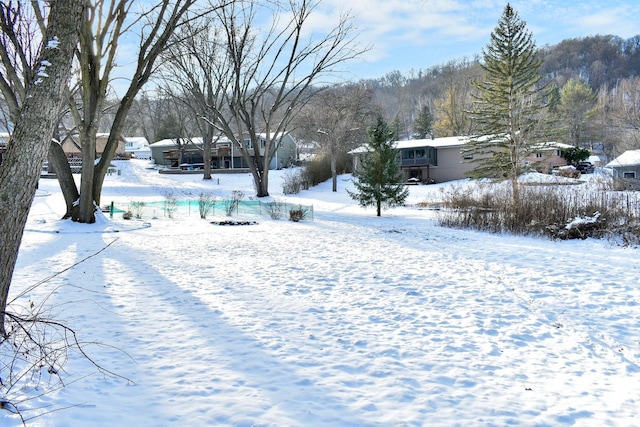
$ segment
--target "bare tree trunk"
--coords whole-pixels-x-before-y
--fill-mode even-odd
[[[79,195],[70,167],[66,156],[60,144],[52,141],[49,148],[49,161],[55,171],[57,178],[65,200],[66,208],[66,212],[63,218],[70,218],[73,210],[74,204],[78,199]]]
[[[204,147],[203,148],[203,180],[211,180],[211,138],[207,136],[204,138],[203,143]]]
[[[337,192],[337,151],[335,145],[335,143],[331,142],[330,151],[330,163],[332,178],[332,190],[333,192]]]
[[[53,134],[62,100],[63,89],[71,73],[71,62],[78,39],[79,29],[85,4],[84,0],[67,0],[52,3],[42,52],[35,68],[41,71],[42,76],[27,88],[27,96],[14,129],[6,155],[0,167],[0,247],[0,335],[6,336],[4,321],[10,285],[26,221],[35,193],[42,165],[47,156],[50,140]]]
[[[214,133],[215,129],[211,124],[207,123],[200,124],[204,130],[203,135],[203,159],[204,167],[203,180],[211,180],[211,167],[212,149],[212,145],[214,137]]]
[[[192,0],[158,0],[148,7],[153,14],[146,17],[149,21],[145,31],[141,31],[138,59],[130,85],[117,110],[106,145],[98,163],[95,162],[95,129],[91,129],[99,122],[101,116],[111,72],[115,64],[115,57],[119,39],[127,30],[126,17],[134,0],[122,0],[117,2],[118,6],[106,16],[92,15],[92,19],[96,19],[105,25],[97,29],[92,26],[94,22],[87,19],[80,41],[79,56],[85,67],[82,79],[83,91],[82,118],[76,112],[76,124],[79,128],[86,127],[86,133],[81,128],[81,138],[83,153],[83,162],[79,209],[74,210],[73,220],[83,223],[95,223],[95,205],[99,206],[104,179],[117,148],[124,126],[124,122],[136,96],[150,77],[155,67],[155,61],[166,46],[172,33],[183,23],[182,18],[196,1]],[[85,143],[84,135],[90,135],[91,139]],[[96,49],[96,40],[102,43]]]
[[[86,130],[82,129],[80,135],[82,151],[82,165],[81,172],[80,195],[78,208],[73,210],[72,220],[85,223],[95,223],[95,207],[96,203],[93,196],[93,185],[96,155],[95,148],[96,132],[91,128]]]

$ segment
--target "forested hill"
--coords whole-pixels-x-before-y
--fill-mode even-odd
[[[560,87],[571,78],[577,78],[588,83],[595,92],[604,84],[613,85],[619,80],[640,75],[640,34],[628,39],[610,35],[598,35],[579,38],[567,39],[555,45],[547,45],[540,47],[540,52],[544,59],[541,71],[544,75],[555,80]],[[475,67],[481,58],[481,52],[474,58],[463,58],[444,64],[433,66],[427,69],[413,70],[406,74],[396,70],[378,78],[366,80],[367,85],[374,88],[381,87],[405,86],[422,81],[448,77],[451,71]],[[425,62],[428,61],[428,52],[425,52]]]
[[[619,37],[598,35],[575,39],[567,39],[553,46],[546,46],[541,49],[544,57],[542,72],[547,76],[566,81],[570,78],[579,78],[588,83],[595,92],[603,85],[610,87],[614,86],[618,80],[640,75],[640,34],[626,40]],[[560,86],[565,82],[560,81]]]
[[[472,124],[463,111],[470,108],[472,86],[471,82],[481,78],[483,73],[479,63],[481,56],[481,51],[475,58],[463,58],[426,69],[414,70],[404,74],[399,71],[393,71],[379,78],[359,81],[371,91],[373,101],[383,109],[385,118],[397,120],[404,133],[400,138],[411,138],[413,123],[418,111],[424,107],[429,108],[435,119],[434,130],[437,136],[447,136],[473,133]],[[544,60],[541,69],[545,82],[551,80],[559,90],[571,79],[576,79],[588,84],[594,93],[604,95],[613,92],[618,85],[640,78],[640,35],[627,39],[609,35],[596,35],[582,38],[568,39],[554,45],[541,46],[539,50]],[[428,52],[425,52],[425,62],[428,62]]]

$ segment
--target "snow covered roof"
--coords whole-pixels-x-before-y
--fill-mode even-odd
[[[533,145],[533,148],[537,151],[551,150],[560,149],[560,150],[573,148],[574,146],[569,144],[552,141],[541,143]]]
[[[640,150],[628,150],[610,162],[604,167],[611,168],[629,166],[640,166]]]
[[[456,136],[454,137],[450,137],[419,139],[399,141],[396,142],[396,148],[401,149],[409,148],[428,147],[447,147],[462,146],[467,143],[471,138],[467,136]]]
[[[397,149],[404,149],[426,147],[444,148],[449,147],[461,147],[468,143],[472,138],[479,139],[485,139],[489,137],[454,136],[454,137],[431,138],[396,141],[395,143]],[[539,144],[540,150],[549,149],[562,149],[572,147],[571,145],[555,142],[547,142]],[[368,146],[364,145],[362,146],[350,151],[349,154],[361,154],[369,151]]]
[[[464,136],[458,136],[454,137],[450,137],[418,139],[397,141],[395,143],[397,149],[403,149],[425,147],[434,147],[438,148],[462,146],[471,139],[470,137]],[[347,154],[361,154],[370,151],[368,145],[363,145],[351,151]]]
[[[150,144],[150,147],[176,147],[177,145],[176,138],[172,139],[164,139]],[[202,145],[202,137],[194,137],[192,138],[181,138],[183,144],[188,144],[190,143],[196,145]]]

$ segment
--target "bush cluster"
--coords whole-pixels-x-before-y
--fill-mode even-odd
[[[305,180],[309,186],[315,186],[326,181],[332,177],[331,170],[331,165],[329,156],[325,156],[305,164]],[[351,173],[352,171],[352,160],[350,156],[346,154],[340,154],[337,159],[336,168],[338,174]]]
[[[290,194],[297,194],[303,189],[308,189],[308,184],[306,180],[304,171],[300,169],[290,169],[283,175],[283,194],[287,195]]]
[[[568,168],[558,169],[558,176],[563,177],[569,178],[573,178],[575,179],[580,178],[581,174],[579,170]]]
[[[289,212],[289,217],[290,221],[295,222],[299,222],[303,220],[307,217],[308,212],[306,208],[305,208],[301,206],[300,205],[298,209],[291,209]]]
[[[443,193],[443,209],[439,217],[440,225],[452,227],[467,228],[497,233],[546,236],[554,239],[593,238],[611,238],[620,240],[626,245],[640,244],[640,202],[637,193],[606,191],[586,191],[580,186],[520,186],[519,203],[514,203],[510,185],[502,184],[488,184],[478,183],[478,185],[453,187]]]

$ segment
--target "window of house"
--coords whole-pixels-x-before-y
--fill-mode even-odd
[[[636,178],[636,172],[634,171],[623,171],[623,178]]]
[[[424,159],[426,156],[426,151],[423,149],[417,149],[415,152],[415,157],[419,159]]]
[[[245,145],[248,149],[252,149],[253,148],[253,144],[251,140],[249,139],[245,139],[244,141]]]
[[[543,157],[543,153],[535,153],[535,157],[537,158],[541,158]]]

